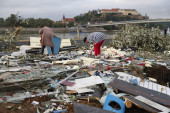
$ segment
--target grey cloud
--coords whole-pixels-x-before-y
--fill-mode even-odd
[[[73,17],[79,14],[87,12],[90,10],[118,8],[128,8],[135,9],[140,13],[144,15],[144,14],[148,14],[150,17],[155,18],[170,18],[169,14],[170,10],[169,6],[170,2],[169,0],[0,0],[0,17],[6,18],[7,17],[12,13],[16,14],[18,12],[22,17],[27,18],[31,17],[40,18],[50,18],[54,20],[60,20],[62,17],[64,13],[66,17]]]

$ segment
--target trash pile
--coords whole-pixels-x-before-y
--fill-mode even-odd
[[[95,59],[93,55],[90,55],[90,50],[85,50],[63,51],[56,55],[35,55],[32,53],[25,53],[27,49],[23,48],[17,53],[16,52],[11,55],[5,55],[1,56],[0,61],[0,113],[31,113],[29,112],[37,113],[134,113],[139,112],[143,113],[152,112],[170,112],[170,61],[162,59],[164,57],[146,59],[141,57],[133,51],[128,49],[124,51],[119,50],[112,47],[103,47],[100,59]]]

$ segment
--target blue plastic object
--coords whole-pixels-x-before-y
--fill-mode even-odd
[[[124,113],[125,111],[125,106],[124,101],[117,97],[113,95],[109,94],[108,93],[104,104],[103,109],[114,112],[119,113]],[[120,109],[115,109],[108,104],[111,102],[116,102],[118,105],[119,103]]]
[[[98,70],[94,73],[96,76],[100,76],[100,72]]]
[[[67,110],[65,109],[61,110],[56,110],[52,112],[54,113],[60,113],[67,112]]]
[[[129,79],[129,81],[133,84],[138,85],[138,83],[137,79]]]
[[[59,52],[61,41],[61,39],[57,37],[53,36],[53,40],[54,50],[54,54],[58,54]]]
[[[48,54],[52,54],[51,47],[50,46],[46,46],[46,47]]]

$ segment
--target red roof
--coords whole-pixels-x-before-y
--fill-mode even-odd
[[[100,11],[109,11],[113,12],[117,12],[121,9],[103,9]]]
[[[75,22],[75,19],[73,18],[64,18],[63,21],[66,22]]]

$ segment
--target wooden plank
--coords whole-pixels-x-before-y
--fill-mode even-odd
[[[63,83],[61,82],[65,81],[74,75],[79,72],[79,70],[75,72],[70,75],[63,80],[62,80],[58,83]]]
[[[147,111],[155,113],[160,112],[161,112],[161,111],[150,106],[144,103],[139,100],[136,99],[132,96],[122,96],[126,99],[124,100],[129,100],[131,102],[135,105],[144,109]]]
[[[96,71],[97,70],[93,71],[88,71],[88,72],[92,77]]]
[[[140,95],[144,97],[159,103],[165,105],[170,106],[170,96],[156,91],[149,89],[136,85],[134,85],[130,83],[120,80],[115,78],[113,81],[108,84],[108,86],[112,87],[117,89],[128,93],[134,95]]]
[[[141,96],[136,96],[135,99],[139,100],[144,103],[151,106],[164,112],[170,112],[170,109],[157,103],[150,100]]]
[[[78,92],[74,90],[69,90],[71,91],[67,91],[64,93],[69,94],[73,94]]]

